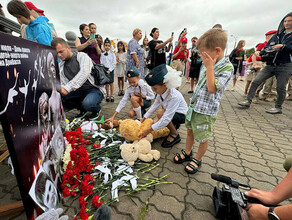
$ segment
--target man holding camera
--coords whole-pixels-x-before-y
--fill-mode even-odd
[[[275,76],[277,80],[277,99],[275,103],[275,107],[268,110],[265,112],[272,114],[282,114],[282,105],[285,99],[286,95],[286,87],[292,71],[292,62],[291,58],[292,54],[292,12],[284,17],[280,24],[278,29],[278,33],[274,35],[260,53],[258,52],[255,53],[257,56],[266,57],[266,65],[263,69],[256,77],[252,83],[246,100],[237,104],[244,107],[249,108],[253,98],[259,85],[269,78]]]

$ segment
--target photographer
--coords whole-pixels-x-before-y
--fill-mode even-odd
[[[249,108],[253,98],[259,85],[267,79],[275,75],[277,82],[277,99],[275,103],[275,107],[268,110],[265,112],[272,114],[282,114],[282,105],[285,99],[286,93],[286,86],[291,75],[292,63],[290,58],[292,55],[292,12],[283,18],[279,26],[278,31],[270,40],[261,52],[261,57],[271,57],[266,59],[266,65],[263,69],[256,77],[252,83],[246,100],[237,104],[244,107]],[[259,52],[256,52],[256,55],[259,56]]]
[[[271,191],[265,191],[254,189],[252,189],[244,194],[248,196],[255,198],[266,204],[270,204],[272,207],[287,199],[292,198],[292,169],[286,168],[288,163],[291,158],[285,160],[284,167],[287,169],[289,169],[288,173],[280,183]],[[250,220],[266,220],[275,219],[287,220],[292,219],[292,204],[274,207],[273,211],[268,207],[258,204],[252,203],[247,206],[248,215]],[[291,168],[291,160],[289,166]]]

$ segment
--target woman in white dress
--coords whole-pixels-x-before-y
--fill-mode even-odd
[[[126,68],[127,55],[125,52],[125,46],[123,42],[121,41],[119,41],[117,45],[118,51],[116,54],[117,64],[115,70],[115,74],[118,78],[118,85],[119,89],[118,96],[120,96],[124,95],[124,79]]]

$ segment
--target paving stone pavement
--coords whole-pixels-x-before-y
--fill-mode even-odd
[[[136,220],[141,210],[145,205],[146,201],[150,202],[146,220],[161,219],[206,220],[215,219],[211,194],[217,182],[211,179],[210,173],[218,173],[230,176],[242,183],[249,184],[253,187],[265,190],[271,190],[286,174],[282,164],[286,156],[291,156],[292,128],[292,102],[286,101],[283,106],[283,114],[277,115],[271,115],[264,112],[273,106],[272,102],[259,101],[259,104],[252,104],[250,108],[246,110],[240,109],[237,103],[243,99],[243,89],[245,85],[245,81],[238,81],[235,91],[228,90],[224,92],[219,112],[209,144],[209,148],[204,157],[201,169],[194,175],[189,175],[184,172],[184,164],[178,166],[172,162],[173,156],[185,147],[186,137],[186,129],[184,125],[179,130],[182,140],[179,144],[170,149],[164,149],[160,147],[161,140],[153,143],[153,148],[161,151],[161,157],[158,167],[149,174],[158,178],[168,173],[167,181],[173,182],[173,184],[165,184],[156,186],[154,190],[149,190],[132,195],[135,205],[129,198],[123,197],[119,202],[112,206],[113,219],[131,219]],[[19,191],[14,176],[10,174],[6,159],[0,165],[0,205],[15,201],[20,199]],[[67,199],[62,202],[66,213],[72,218],[79,208],[77,200]],[[121,97],[116,96],[115,103],[102,102],[102,113],[106,118],[111,116]],[[188,92],[190,85],[184,81],[180,89],[187,102],[191,96]],[[121,119],[127,118],[127,112],[131,105],[127,106],[116,118]],[[1,219],[25,219],[24,212],[14,216],[6,217]],[[70,111],[67,117],[72,118],[75,111]],[[195,143],[194,150],[195,152],[199,144]],[[4,142],[3,133],[0,142]]]

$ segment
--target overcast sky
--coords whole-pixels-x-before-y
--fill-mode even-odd
[[[127,42],[132,38],[132,30],[139,27],[143,32],[143,36],[146,33],[149,40],[153,39],[148,35],[153,27],[158,27],[160,30],[160,39],[164,41],[169,38],[172,32],[174,32],[174,39],[178,39],[178,34],[186,27],[188,31],[187,39],[189,39],[194,36],[198,37],[217,23],[222,24],[224,30],[228,30],[228,51],[233,49],[236,37],[237,42],[242,39],[246,41],[245,49],[254,48],[256,44],[264,41],[266,32],[272,30],[277,29],[280,22],[285,15],[292,11],[292,0],[247,0],[243,1],[235,0],[171,0],[164,1],[160,0],[150,0],[146,1],[134,0],[70,0],[39,0],[37,1],[32,1],[37,7],[44,10],[46,15],[54,25],[59,36],[64,38],[67,31],[73,31],[79,36],[79,25],[83,23],[96,23],[98,34],[111,39],[121,39]],[[6,6],[9,1],[1,1],[5,12],[8,17],[16,21],[7,11]],[[191,43],[187,45],[190,47]]]

